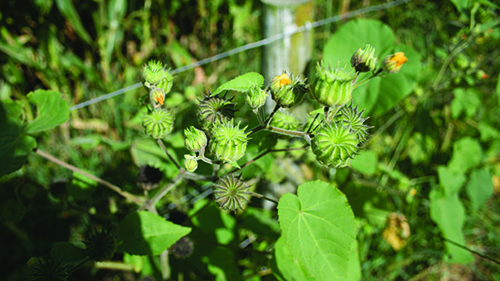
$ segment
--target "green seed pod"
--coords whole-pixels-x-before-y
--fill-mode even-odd
[[[149,64],[144,66],[143,70],[143,74],[144,82],[147,87],[158,84],[163,79],[164,75],[164,68],[162,63],[158,61],[152,60],[147,63]]]
[[[42,259],[44,258],[31,258],[28,265],[35,271],[33,273],[29,274],[32,278],[32,280],[42,280],[61,281],[65,281],[70,276],[67,272],[68,266],[63,264],[62,261],[52,258]]]
[[[299,122],[297,118],[293,115],[287,112],[280,110],[275,113],[271,122],[271,125],[280,128],[287,130],[296,130],[299,126]]]
[[[363,124],[369,118],[364,118],[362,117],[364,110],[358,113],[358,106],[354,107],[352,101],[349,106],[345,105],[340,113],[336,116],[335,120],[337,124],[343,127],[347,127],[351,133],[355,134],[359,141],[362,142],[366,140],[369,135],[367,130],[373,127]]]
[[[91,232],[89,236],[85,242],[87,248],[86,248],[85,252],[92,260],[99,261],[108,260],[112,258],[116,250],[117,245],[115,236],[110,233],[110,232],[106,230],[98,231]]]
[[[230,175],[225,175],[220,178],[217,183],[214,184],[213,191],[215,198],[215,200],[221,209],[236,212],[236,210],[243,210],[243,203],[249,202],[248,197],[252,194],[248,190],[249,188],[247,184],[233,174],[228,174]]]
[[[246,97],[245,100],[247,105],[253,109],[257,109],[264,105],[266,101],[268,94],[266,89],[260,89],[259,87],[255,87],[250,90],[250,91],[246,93]]]
[[[316,132],[316,136],[311,142],[312,151],[316,156],[317,160],[322,164],[326,166],[338,168],[349,166],[351,160],[354,156],[358,149],[359,141],[355,134],[350,132],[348,128],[337,125],[335,124],[326,124]]]
[[[162,89],[166,95],[167,94],[170,92],[173,85],[174,76],[168,71],[165,71],[164,74],[164,78],[160,81],[156,87]]]
[[[185,129],[184,131],[185,139],[185,144],[186,148],[192,152],[199,152],[205,149],[205,148],[207,144],[207,138],[204,132],[195,128],[195,127],[191,126],[190,127]]]
[[[173,128],[174,117],[173,113],[165,109],[159,109],[151,112],[144,116],[142,124],[145,130],[146,134],[156,139],[162,138],[171,132]]]
[[[198,117],[203,130],[207,132],[211,131],[215,123],[221,123],[229,120],[234,117],[235,109],[235,104],[231,102],[234,97],[230,99],[226,99],[225,95],[223,96],[210,96],[202,95],[204,96],[203,100],[197,100],[200,102],[198,106]]]
[[[184,155],[185,159],[184,164],[184,168],[185,166],[186,171],[190,172],[194,172],[196,170],[198,166],[196,158],[190,155],[186,155],[188,154]]]
[[[209,146],[211,152],[217,160],[224,162],[230,163],[238,160],[244,155],[247,145],[248,137],[248,133],[245,132],[246,127],[242,129],[239,129],[239,124],[234,126],[232,120],[231,122],[215,123],[212,133],[212,138],[210,139]]]
[[[307,91],[307,86],[304,82],[306,81],[295,77],[292,74],[291,79],[285,71],[282,75],[277,76],[272,80],[271,85],[271,95],[274,101],[279,105],[285,108],[289,108],[299,104],[303,100],[304,96]]]
[[[404,63],[406,63],[408,60],[404,54],[404,52],[398,52],[394,54],[386,56],[383,62],[383,70],[389,74],[393,74],[398,73],[401,69]]]
[[[351,64],[354,69],[358,72],[366,72],[373,71],[375,70],[377,58],[375,57],[374,56],[375,48],[372,46],[368,44],[363,51],[360,47],[351,58]]]
[[[323,63],[318,63],[316,68],[317,72],[315,80],[311,88],[311,97],[316,100],[321,104],[327,107],[336,107],[341,106],[350,101],[352,97],[353,83],[357,75],[351,71],[349,72],[344,71],[345,67],[340,69],[338,66],[334,69],[331,65],[329,67],[325,67]]]

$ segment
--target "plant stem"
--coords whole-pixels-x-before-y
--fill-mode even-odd
[[[253,196],[263,199],[267,200],[276,204],[278,204],[278,201],[277,201],[273,199],[260,194],[254,192],[250,192],[252,196]]]
[[[277,149],[271,150],[273,149],[267,149],[256,157],[254,159],[250,160],[244,164],[239,168],[235,168],[226,174],[230,174],[242,169],[247,166],[253,163],[257,160],[269,153],[274,152],[290,151],[297,150],[305,149],[310,146],[309,145],[305,145],[307,146],[294,148]]]
[[[180,171],[181,167],[177,162],[171,155],[167,150],[161,139],[157,139],[157,142],[162,149],[167,155],[169,158],[173,163]]]
[[[378,76],[383,70],[384,69],[380,68],[374,73],[370,76],[366,78],[361,81],[360,81],[353,86],[353,89],[355,89],[370,81],[372,79]]]
[[[161,189],[149,200],[144,203],[137,211],[141,211],[150,208],[150,206],[154,208],[154,207],[158,201],[166,195],[169,191],[175,187],[180,183],[184,176],[185,170],[181,168],[181,171],[171,182],[166,185]]]
[[[41,156],[47,159],[68,169],[81,174],[108,187],[122,196],[130,200],[136,204],[140,206],[140,205],[144,204],[144,200],[134,195],[122,190],[117,186],[84,171],[76,167],[62,161],[56,158],[49,154],[38,149],[36,149],[36,153]]]
[[[74,266],[70,269],[69,269],[67,273],[70,274],[72,273],[84,264],[87,263],[90,259],[91,258],[87,257],[85,258],[79,263]]]
[[[214,164],[213,169],[213,177],[216,178],[218,177],[219,167],[220,169],[220,164]]]
[[[275,114],[279,109],[280,108],[279,104],[276,104],[276,105],[274,109],[264,123],[267,126],[271,123],[272,119]]]
[[[310,125],[307,131],[306,132],[308,135],[311,131],[312,127],[314,124],[317,118],[320,114],[319,113],[317,114],[316,115]]]
[[[275,113],[279,110],[280,107],[277,103],[275,107],[273,110],[266,120],[262,123],[264,123],[264,125],[259,125],[251,129],[250,132],[249,136],[250,136],[258,132],[267,128],[272,120],[273,117]]]

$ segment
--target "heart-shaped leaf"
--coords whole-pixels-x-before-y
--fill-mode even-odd
[[[225,83],[217,88],[211,95],[216,95],[221,92],[227,90],[231,90],[241,92],[248,92],[251,88],[256,87],[261,87],[264,83],[264,77],[258,73],[254,72],[250,72],[239,76]]]
[[[30,101],[36,105],[37,109],[37,116],[34,121],[33,121],[27,125],[26,132],[30,134],[53,128],[64,123],[69,117],[69,107],[67,102],[63,99],[61,94],[57,92],[48,90],[36,90],[38,91],[32,92],[27,95]]]
[[[281,197],[278,206],[279,221],[287,244],[290,248],[292,254],[316,280],[346,280],[348,267],[349,255],[351,251],[351,246],[355,238],[355,226],[353,213],[344,194],[335,187],[327,183],[319,181],[312,181],[298,187],[297,196],[288,193]]]
[[[117,231],[118,240],[121,241],[120,248],[127,253],[135,255],[158,255],[168,248],[178,240],[189,233],[191,232],[191,228],[177,225],[157,215],[144,211],[129,214],[119,225]]]

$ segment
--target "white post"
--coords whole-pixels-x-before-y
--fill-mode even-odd
[[[274,76],[282,74],[284,69],[297,76],[303,73],[307,64],[311,57],[313,39],[312,34],[312,30],[298,33],[274,42],[263,47],[262,64],[262,72],[268,84]],[[310,0],[261,0],[263,3],[263,37],[267,38],[277,34],[286,32],[313,22],[313,7],[314,1]]]

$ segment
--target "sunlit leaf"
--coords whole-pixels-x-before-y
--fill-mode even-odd
[[[469,137],[464,137],[454,143],[453,148],[453,154],[448,166],[451,170],[459,172],[465,172],[475,167],[480,164],[482,155],[482,149],[479,141],[473,138]]]
[[[221,92],[229,90],[241,92],[248,92],[251,88],[256,87],[261,87],[264,83],[264,77],[258,73],[254,72],[250,72],[239,76],[223,84],[216,89],[211,95],[216,95]]]
[[[289,248],[286,244],[285,239],[282,235],[280,237],[275,244],[274,251],[274,256],[271,262],[271,267],[273,271],[274,276],[280,280],[284,281],[288,281],[317,280],[309,274],[302,264],[299,263],[293,256]]]
[[[35,119],[27,125],[26,132],[30,134],[35,133],[49,129],[51,129],[62,124],[68,120],[69,116],[69,107],[67,102],[63,99],[61,94],[57,92],[49,90],[38,90],[34,92],[31,92],[27,95],[29,99],[37,108],[37,114]]]
[[[469,182],[467,184],[466,189],[468,196],[471,201],[472,209],[477,211],[484,203],[493,193],[494,188],[491,175],[488,170],[484,169],[479,169],[477,170],[473,170],[470,176]]]
[[[292,254],[316,280],[347,280],[348,262],[352,244],[355,238],[355,231],[354,216],[344,194],[335,187],[327,183],[319,181],[312,181],[298,187],[297,196],[289,193],[282,196],[278,205],[278,212],[280,224],[287,244],[290,248]]]

